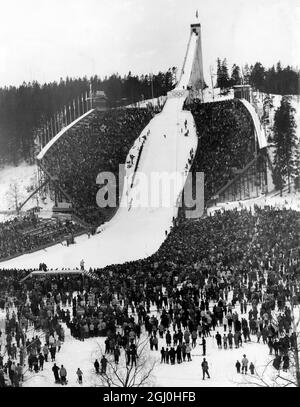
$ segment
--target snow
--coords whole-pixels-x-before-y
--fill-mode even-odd
[[[60,245],[0,263],[1,267],[36,268],[42,259],[50,268],[78,267],[81,259],[85,260],[86,267],[103,267],[107,265],[145,258],[156,252],[164,240],[172,225],[172,219],[177,213],[177,201],[184,186],[190,166],[188,162],[192,148],[196,152],[198,139],[196,133],[196,128],[192,114],[182,110],[188,92],[183,89],[188,83],[196,47],[196,35],[193,33],[184,68],[184,73],[177,88],[170,92],[162,112],[156,115],[141,133],[140,137],[147,136],[140,159],[139,167],[134,179],[134,183],[131,188],[131,169],[125,174],[129,182],[125,182],[120,208],[110,222],[101,227],[101,233],[88,239],[82,237],[76,240],[77,244],[66,247]],[[161,189],[156,177],[164,177]],[[189,135],[185,137],[186,127],[189,131]],[[169,187],[170,193],[166,194]]]
[[[23,163],[17,166],[6,166],[0,170],[0,222],[4,221],[10,218],[15,216],[15,208],[13,204],[13,199],[9,198],[10,185],[16,183],[18,187],[18,200],[20,204],[29,194],[26,188],[30,188],[35,182],[37,175],[37,167],[34,165],[30,165]]]
[[[259,147],[261,149],[266,147],[267,146],[267,142],[266,138],[265,133],[262,127],[258,116],[254,108],[248,101],[244,99],[240,99],[241,102],[246,108],[250,114],[253,121],[255,131],[257,139],[258,139]]]
[[[201,338],[197,338],[197,344],[191,353],[192,361],[173,365],[160,363],[160,350],[163,345],[166,349],[165,339],[158,338],[158,351],[150,351],[149,344],[146,348],[147,358],[151,360],[157,360],[151,379],[151,386],[165,387],[247,387],[262,384],[259,377],[263,377],[269,386],[273,386],[277,371],[270,364],[265,371],[266,365],[274,359],[274,355],[269,355],[269,349],[267,345],[262,343],[262,338],[259,344],[255,335],[250,335],[251,342],[247,342],[237,349],[218,349],[214,335],[218,332],[223,336],[224,330],[220,325],[216,330],[211,332],[212,337],[206,337],[206,353],[205,357],[209,365],[210,379],[202,380],[202,372],[201,363],[203,359],[202,353]],[[101,385],[100,379],[95,373],[93,365],[96,358],[100,360],[104,347],[105,337],[98,337],[90,338],[80,341],[71,336],[68,328],[63,324],[65,332],[65,341],[62,345],[60,352],[56,353],[55,363],[59,366],[63,363],[68,373],[68,387],[92,387]],[[60,383],[55,385],[52,370],[53,362],[45,362],[43,371],[36,373],[27,371],[23,387],[61,387]],[[254,363],[256,374],[252,376],[249,371],[247,375],[237,374],[235,366],[236,361],[242,359],[245,353],[249,361]],[[83,371],[83,383],[81,386],[77,381],[76,371],[78,367]],[[239,318],[243,317],[247,318],[247,313],[241,314],[238,302],[233,310],[238,312]],[[157,315],[155,307],[151,306],[151,315]],[[147,339],[147,334],[142,332],[142,340]],[[288,377],[289,373],[280,372],[283,377]],[[299,315],[299,306],[295,311],[295,316]],[[228,298],[229,302],[232,297],[232,291]],[[170,333],[174,334],[171,326]]]
[[[221,89],[219,88],[214,88],[208,87],[203,90],[203,99],[204,103],[210,103],[218,101],[230,100],[234,98],[234,93],[233,89],[230,89],[230,92],[226,95],[222,95],[221,93]]]
[[[235,364],[237,360],[241,360],[245,352],[248,358],[260,371],[270,359],[267,345],[257,344],[252,336],[253,342],[244,344],[239,349],[217,349],[215,337],[207,337],[207,351],[205,357],[209,364],[209,371],[211,379],[202,380],[202,374],[201,363],[203,359],[202,352],[201,340],[198,339],[198,343],[191,353],[192,361],[174,365],[160,364],[160,350],[163,345],[166,349],[166,344],[164,339],[159,339],[159,344],[158,351],[148,349],[148,354],[154,358],[157,362],[153,372],[152,385],[159,387],[232,387],[250,385],[245,377],[236,373]],[[88,387],[99,386],[101,382],[94,372],[93,362],[96,358],[100,359],[101,353],[100,348],[104,349],[104,337],[89,338],[82,341],[72,338],[69,333],[66,337],[61,349],[56,355],[56,363],[59,367],[62,363],[66,368],[68,373],[68,386],[73,387]],[[52,370],[53,363],[49,362],[44,364],[44,370],[37,373],[32,373],[28,372],[23,387],[62,387],[54,383]],[[83,373],[83,384],[79,385],[77,381],[76,371],[79,366]],[[219,328],[219,332],[223,335],[223,328]]]
[[[30,165],[24,162],[16,166],[6,166],[0,170],[0,223],[14,218],[16,215],[13,199],[10,195],[11,186],[9,185],[16,184],[18,189],[17,195],[19,205],[29,196],[38,185],[38,170],[36,165]],[[49,196],[46,196],[44,200],[41,200],[39,196],[35,195],[22,207],[22,213],[38,204],[42,209],[39,215],[41,217],[51,217],[52,212],[52,208],[54,204],[51,200]]]
[[[245,200],[228,202],[224,203],[220,203],[216,205],[209,208],[207,212],[211,214],[218,210],[248,209],[249,210],[254,208],[254,204],[260,207],[271,206],[278,209],[290,209],[300,211],[300,193],[298,192],[287,193],[286,190],[281,198],[280,192],[276,191],[269,194],[260,196],[255,198]]]
[[[151,106],[155,106],[155,107],[159,106],[163,106],[167,98],[166,96],[160,96],[160,97],[142,100],[132,104],[125,106],[128,108],[137,108],[135,107],[142,108],[146,108],[150,105]]]

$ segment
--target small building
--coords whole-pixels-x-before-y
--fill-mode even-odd
[[[233,86],[234,94],[234,98],[242,99],[246,99],[249,103],[251,102],[250,97],[251,90],[251,86],[249,85],[235,85]]]

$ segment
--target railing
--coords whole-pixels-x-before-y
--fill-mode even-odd
[[[227,184],[222,187],[208,200],[207,205],[209,206],[218,203],[222,202],[229,201],[229,196],[226,200],[226,193],[230,194],[234,196],[235,200],[237,199],[238,191],[234,192],[231,192],[231,188],[237,185],[236,190],[240,187],[240,199],[247,199],[247,197],[242,195],[242,186],[244,186],[244,195],[246,190],[246,183],[248,188],[252,187],[252,191],[256,190],[256,197],[258,194],[258,192],[263,190],[263,185],[267,187],[266,181],[263,180],[264,169],[258,172],[259,177],[260,181],[260,188],[258,185],[254,185],[255,181],[254,179],[257,175],[257,169],[254,174],[254,178],[251,179],[251,173],[249,177],[248,172],[252,166],[257,164],[258,159],[264,158],[264,165],[268,164],[266,155],[259,154],[259,155],[252,159],[234,178],[227,182]],[[247,181],[242,182],[245,176],[247,177]],[[249,198],[255,198],[250,196],[251,194],[249,189]],[[222,196],[224,196],[224,200],[222,200]],[[237,184],[240,183],[240,185]]]
[[[0,264],[1,266],[1,262],[7,261],[24,255],[27,254],[33,253],[37,251],[45,249],[58,244],[62,242],[64,239],[66,235],[66,233],[65,233],[60,236],[56,238],[53,242],[50,242],[46,244],[41,245],[35,248],[29,250],[25,250],[24,252],[13,254],[15,255],[8,256],[4,258],[0,258]],[[81,230],[83,231],[77,232],[73,234],[74,238],[77,237],[82,236],[80,235],[86,234],[86,230]]]
[[[36,155],[38,155],[43,148],[63,129],[90,110],[92,109],[91,100],[88,96],[87,92],[77,98],[73,99],[73,101],[67,105],[64,106],[59,110],[48,120],[43,123],[35,132],[35,143]]]
[[[42,149],[37,156],[37,160],[41,160],[49,149],[55,144],[57,140],[61,138],[62,136],[74,126],[94,111],[94,109],[91,109],[73,121],[56,134]]]

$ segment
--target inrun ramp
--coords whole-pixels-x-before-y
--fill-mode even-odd
[[[183,104],[189,93],[187,88],[199,88],[204,82],[203,77],[200,24],[192,24],[190,36],[179,82],[175,89],[169,93],[163,110],[152,119],[143,131],[128,155],[134,155],[134,162],[139,155],[138,167],[132,179],[132,167],[126,170],[121,204],[116,214],[110,222],[101,226],[99,233],[89,239],[85,236],[77,238],[75,245],[66,246],[58,245],[1,263],[1,267],[36,268],[40,262],[46,263],[49,268],[79,267],[80,260],[84,259],[86,268],[97,267],[145,258],[156,252],[164,241],[171,228],[173,217],[177,216],[178,204],[192,161],[191,154],[195,155],[198,140],[193,115],[188,111],[183,111]],[[162,187],[158,188],[160,177],[166,177]]]

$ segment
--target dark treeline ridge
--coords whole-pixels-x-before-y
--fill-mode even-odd
[[[286,95],[300,95],[300,72],[292,67],[291,66],[283,67],[280,62],[270,68],[265,68],[259,61],[252,65],[245,64],[243,67],[233,64],[230,74],[227,64],[227,60],[218,58],[217,61],[217,80],[216,87],[227,88],[244,83],[245,84],[249,84],[255,89],[267,93]]]
[[[29,162],[33,160],[34,156],[33,148],[34,132],[56,113],[74,100],[89,92],[91,82],[93,90],[104,90],[108,98],[110,107],[115,107],[125,104],[131,104],[141,100],[164,95],[173,87],[176,68],[171,68],[166,72],[159,72],[152,75],[134,75],[130,72],[122,77],[118,74],[114,74],[108,77],[100,78],[96,75],[90,78],[68,78],[48,83],[42,84],[35,82],[23,83],[20,87],[11,86],[0,89],[0,166],[9,163],[16,165],[24,160]]]
[[[135,103],[141,100],[164,95],[173,88],[176,81],[176,68],[172,67],[165,72],[158,72],[157,74],[135,75],[130,72],[126,75],[122,76],[117,73],[107,77],[101,78],[96,75],[90,78],[68,78],[48,83],[42,84],[35,82],[23,83],[20,87],[11,86],[0,89],[0,166],[7,163],[17,165],[21,161],[25,160],[31,162],[34,158],[34,144],[35,130],[41,126],[57,112],[74,100],[89,92],[91,82],[93,90],[104,90],[108,98],[110,107],[116,107],[121,105]],[[250,66],[247,64],[241,68],[234,63],[230,73],[225,58],[222,62],[218,57],[217,64],[217,87],[227,88],[237,84],[246,83],[263,92],[286,95],[300,94],[300,73],[289,66],[283,68],[279,62],[271,68],[265,68],[259,61]]]

